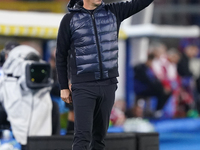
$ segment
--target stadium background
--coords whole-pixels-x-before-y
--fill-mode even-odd
[[[126,106],[127,108],[131,107],[134,102],[133,79],[133,73],[131,68],[137,64],[146,61],[148,48],[152,41],[157,41],[165,43],[168,48],[173,47],[181,49],[191,38],[196,40],[199,47],[200,45],[199,37],[200,33],[199,24],[200,26],[200,1],[196,0],[155,0],[154,4],[138,14],[124,22],[120,31],[120,37],[119,48],[120,46],[119,61],[120,70],[119,87],[116,95],[116,99],[122,99],[126,101]],[[3,49],[5,42],[11,40],[16,40],[22,44],[26,44],[32,46],[39,51],[44,60],[48,61],[52,49],[55,45],[55,41],[58,28],[59,22],[62,17],[67,11],[67,0],[22,0],[24,1],[16,0],[0,0],[0,49]],[[152,122],[155,126],[156,130],[160,133],[160,150],[176,150],[180,149],[185,150],[199,150],[200,145],[198,142],[200,138],[199,134],[200,132],[200,121],[198,117],[192,118],[173,119],[169,117],[161,120],[152,120]],[[191,67],[196,77],[200,75],[200,65],[199,56],[191,61]],[[48,22],[41,20],[42,16],[48,18]],[[165,111],[172,111],[169,104]],[[12,17],[14,14],[17,16],[14,21]],[[108,3],[113,1],[104,1]]]

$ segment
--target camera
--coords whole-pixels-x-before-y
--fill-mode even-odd
[[[36,89],[40,88],[47,87],[51,86],[52,83],[50,79],[51,79],[51,69],[50,64],[46,63],[34,62],[30,64],[27,64],[26,67],[26,79],[27,87],[31,89]]]
[[[27,145],[27,137],[33,135],[37,136],[41,135],[48,136],[52,134],[52,101],[50,95],[50,91],[53,81],[51,78],[51,69],[50,64],[42,60],[38,51],[30,46],[24,45],[19,45],[12,49],[9,53],[7,58],[3,65],[2,69],[3,75],[0,81],[0,97],[9,119],[12,128],[13,134],[17,142],[23,145]],[[5,56],[7,55],[7,51],[5,51]]]
[[[41,59],[38,52],[36,50],[29,46],[23,45],[15,47],[12,51],[11,50],[8,57],[3,66],[4,75],[7,76],[15,78],[20,79],[21,82],[26,83],[26,87],[30,89],[40,89],[46,87],[51,87],[53,83],[53,81],[51,77],[51,68],[50,64],[42,60]]]

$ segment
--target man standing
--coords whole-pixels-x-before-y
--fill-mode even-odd
[[[68,103],[73,103],[75,118],[74,138],[72,150],[87,150],[89,145],[91,150],[104,150],[105,146],[104,139],[106,135],[109,123],[110,114],[115,98],[115,91],[117,88],[118,66],[118,34],[120,25],[123,20],[138,12],[148,6],[153,0],[133,0],[129,2],[124,2],[109,4],[105,4],[100,0],[81,0],[79,1],[71,0],[68,5],[69,12],[63,18],[61,22],[57,39],[56,64],[58,73],[58,77],[61,89],[61,96],[62,100]],[[72,84],[71,91],[69,90],[68,81],[68,70],[70,73],[70,79]]]

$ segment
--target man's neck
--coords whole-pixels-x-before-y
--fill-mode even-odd
[[[98,6],[99,5],[95,5],[91,3],[86,1],[87,0],[83,0],[83,7],[88,10],[93,10],[97,8]]]
[[[84,3],[83,7],[87,10],[93,10],[97,8],[97,6],[89,5],[88,5]]]

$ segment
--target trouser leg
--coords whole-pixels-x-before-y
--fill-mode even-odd
[[[109,124],[109,121],[111,110],[113,106],[115,98],[116,84],[111,84],[113,85],[104,86],[100,86],[101,98],[97,100],[96,107],[95,107],[93,124],[92,137],[92,141],[90,146],[90,150],[104,150],[105,148],[104,138],[105,138]]]
[[[97,96],[98,87],[92,87],[94,88],[88,87],[84,87],[72,85],[72,99],[73,101],[75,122],[74,127],[74,137],[72,149],[75,150],[88,150],[89,144],[91,140],[92,133],[93,119],[93,113],[95,108]]]

